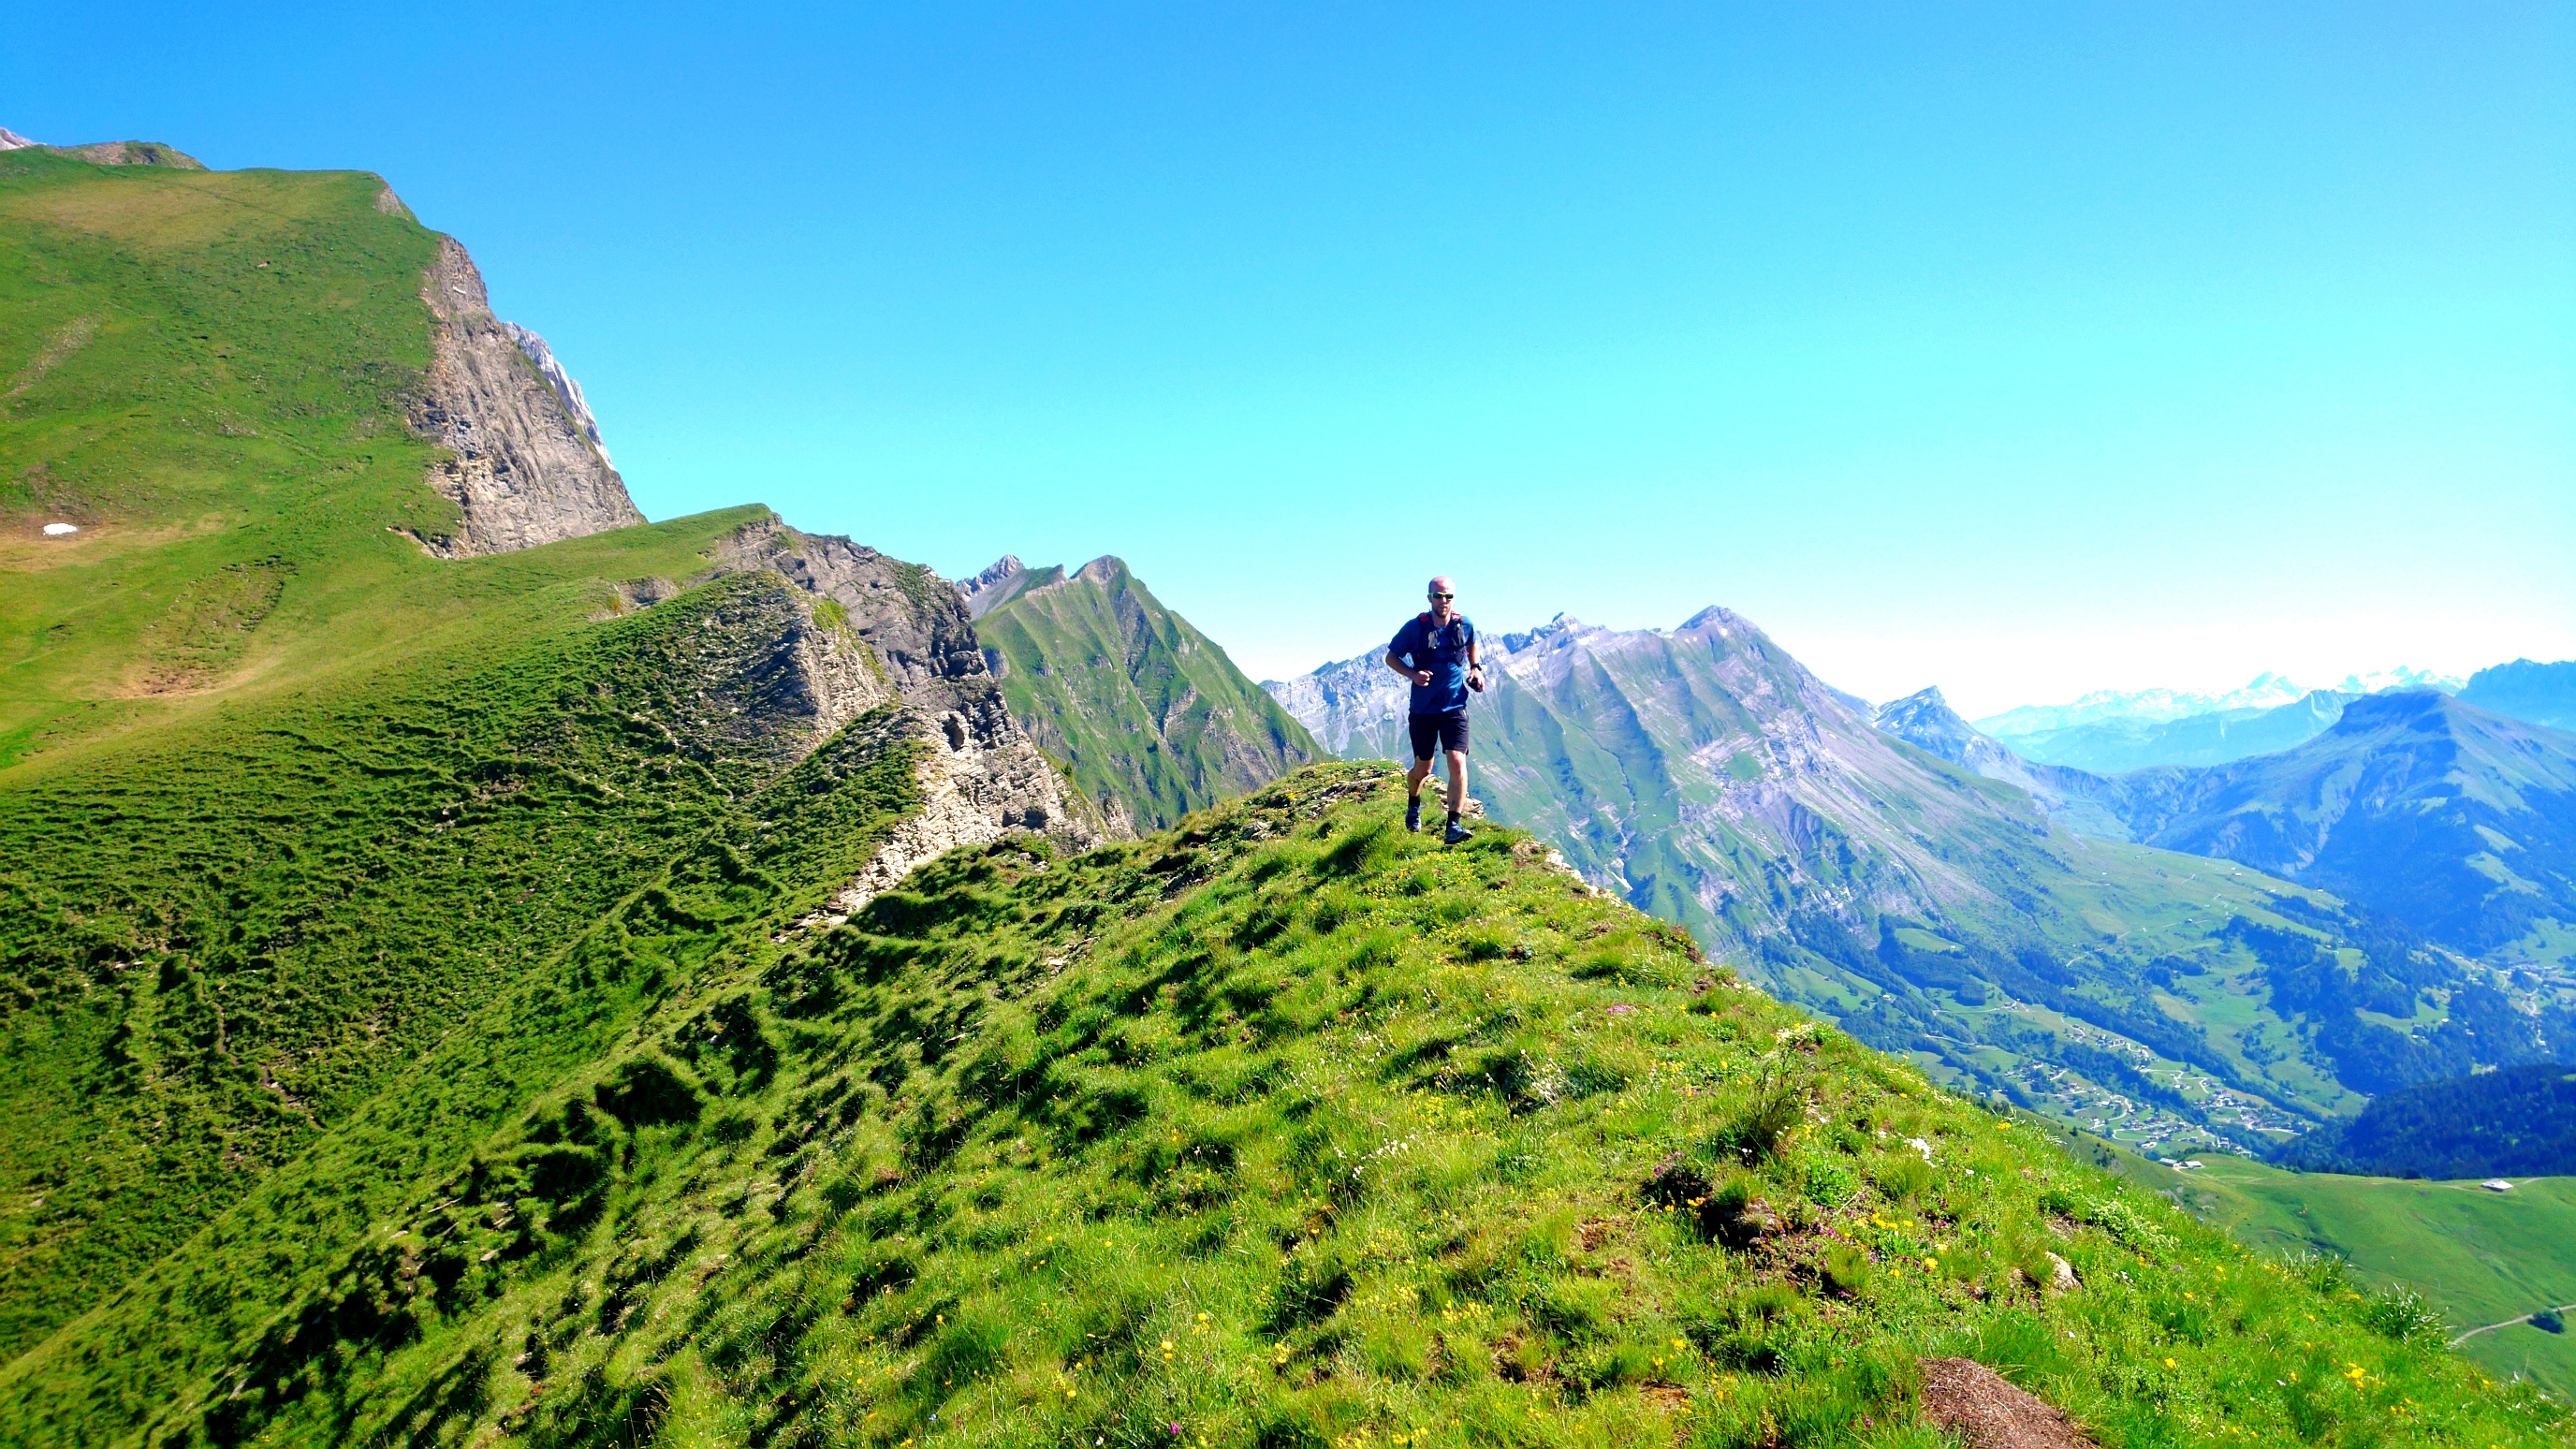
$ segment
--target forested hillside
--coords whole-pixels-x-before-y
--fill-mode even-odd
[[[2280,1155],[2284,1162],[2312,1171],[2414,1178],[2476,1178],[2554,1175],[2576,1177],[2576,1064],[2560,1061],[2537,1063],[2409,1086],[2378,1098],[2356,1116],[2289,1144]]]

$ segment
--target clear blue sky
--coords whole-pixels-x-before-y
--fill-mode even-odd
[[[1447,11],[1307,6],[555,7],[464,2],[427,7],[131,6],[112,23],[66,5],[19,13],[0,52],[0,124],[45,141],[159,138],[217,165],[368,168],[475,253],[501,312],[545,332],[586,386],[638,502],[655,518],[751,500],[956,575],[1006,550],[1043,563],[1116,553],[1259,676],[1292,672],[1380,641],[1442,569],[1488,629],[1526,626],[1561,609],[1617,626],[1671,625],[1710,601],[1744,611],[1837,684],[1880,699],[1937,681],[1971,714],[2106,686],[2228,686],[2266,667],[2317,680],[2402,663],[2462,671],[2503,658],[2576,656],[2576,7],[2495,5],[1480,6]]]

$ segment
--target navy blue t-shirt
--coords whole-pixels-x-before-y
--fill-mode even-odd
[[[1447,626],[1434,627],[1427,612],[1408,620],[1392,639],[1388,652],[1413,668],[1432,670],[1433,683],[1411,685],[1409,712],[1416,714],[1440,714],[1468,707],[1469,650],[1477,637],[1472,622],[1462,615],[1455,615]]]

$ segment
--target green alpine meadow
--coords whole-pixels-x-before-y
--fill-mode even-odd
[[[2339,1256],[2264,1179],[2180,1176],[2013,1107],[2001,1088],[2062,1057],[2203,1129],[2319,1118],[2354,1095],[2312,1056],[2264,1052],[2250,981],[2297,982],[2327,1015],[2432,958],[2332,897],[2207,858],[2057,833],[2028,795],[1825,710],[1815,679],[1733,615],[1702,620],[1733,652],[1675,648],[1662,688],[1572,664],[1502,693],[1524,742],[1554,732],[1601,808],[1576,816],[1510,751],[1469,840],[1406,831],[1396,767],[1328,757],[1308,729],[1113,558],[1067,572],[999,567],[965,583],[751,505],[647,524],[544,340],[493,315],[475,264],[369,173],[204,170],[164,145],[0,151],[0,1444],[37,1446],[1461,1446],[2542,1446],[2576,1441],[2568,1404],[2499,1356],[2446,1346],[2512,1285],[2443,1301],[2411,1284],[2383,1203],[2338,1209]],[[1623,689],[1734,743],[1657,793],[1611,719]],[[1722,776],[1769,802],[1707,835],[1729,797]],[[1765,730],[1786,699],[1835,731]],[[2111,1029],[2171,1054],[2133,1063]]]
[[[1159,602],[1119,559],[1102,557],[1068,574],[1060,567],[1031,570],[996,565],[969,597],[970,608],[1011,710],[1080,790],[1146,829],[1168,827],[1191,811],[1326,757],[1303,726],[1236,668],[1223,650]]]

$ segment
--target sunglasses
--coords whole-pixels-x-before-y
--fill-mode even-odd
[[[1444,592],[1432,592],[1429,597],[1437,599],[1451,599],[1455,597],[1454,593]]]

